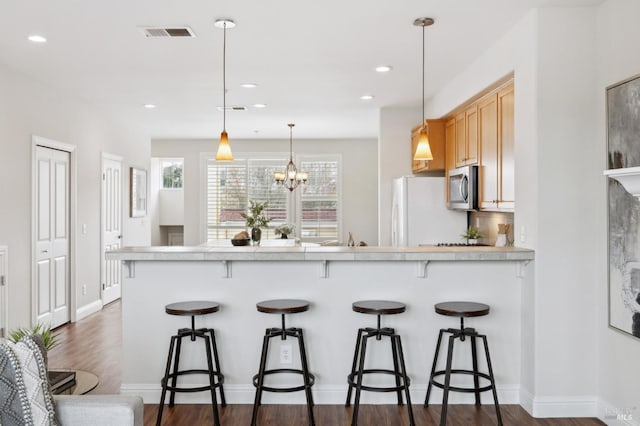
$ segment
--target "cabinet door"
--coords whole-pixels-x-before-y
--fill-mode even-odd
[[[456,128],[455,135],[456,145],[455,143],[456,151],[455,157],[456,159],[455,164],[457,168],[466,165],[466,158],[467,153],[466,149],[466,127],[465,112],[462,112],[455,117],[455,124]]]
[[[514,207],[515,195],[514,158],[514,86],[511,85],[498,92],[498,114],[500,150],[499,155],[500,160],[499,175],[499,208],[502,210],[508,210],[513,211]]]
[[[421,160],[414,160],[413,157],[418,144],[419,136],[422,125],[419,125],[412,129],[411,140],[411,155],[412,173],[416,173],[428,171],[441,171],[445,169],[445,133],[443,120],[427,120],[427,128],[430,148],[434,159],[429,161]]]
[[[479,103],[478,108],[479,133],[480,147],[480,154],[478,174],[479,182],[479,209],[497,209],[499,181],[498,171],[499,165],[498,134],[498,103],[497,94],[494,93]]]
[[[466,165],[473,164],[477,164],[478,154],[478,126],[477,105],[474,105],[465,111],[466,131],[466,156],[465,163]]]
[[[452,119],[447,120],[445,126],[445,163],[445,176],[448,176],[448,171],[452,169],[456,168],[456,122],[455,118],[450,118]],[[445,178],[446,184],[446,201],[448,206],[449,200],[449,180]]]

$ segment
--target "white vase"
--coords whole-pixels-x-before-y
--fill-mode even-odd
[[[478,244],[478,239],[473,239],[469,238],[468,240],[467,238],[467,243],[471,245],[475,245]]]
[[[503,247],[507,246],[507,238],[506,234],[497,234],[497,237],[495,245],[497,247]]]

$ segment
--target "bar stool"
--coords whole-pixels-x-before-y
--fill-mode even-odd
[[[220,426],[217,401],[215,389],[219,388],[220,397],[222,406],[226,406],[226,402],[223,388],[224,376],[221,372],[218,355],[214,329],[210,328],[195,329],[195,316],[203,315],[217,312],[221,306],[216,302],[206,301],[187,301],[169,304],[165,306],[166,313],[172,315],[191,316],[191,328],[180,328],[177,334],[172,336],[166,365],[165,374],[161,381],[162,389],[156,425],[161,426],[164,403],[166,392],[170,392],[169,407],[174,406],[175,392],[196,392],[210,390],[212,400],[214,425]],[[179,370],[179,364],[182,341],[184,337],[190,337],[190,341],[195,341],[197,337],[204,339],[207,359],[207,369],[199,369]],[[208,374],[209,385],[195,387],[177,387],[177,377],[192,374]],[[173,371],[171,371],[172,358],[174,358]],[[171,385],[167,384],[171,378]]]
[[[492,390],[498,425],[503,425],[502,421],[486,335],[478,334],[474,328],[464,328],[464,318],[483,316],[489,314],[490,308],[487,304],[471,302],[443,302],[435,305],[436,313],[447,316],[460,317],[460,329],[440,329],[424,405],[428,406],[431,389],[435,386],[443,389],[443,396],[440,426],[446,425],[448,398],[450,391],[475,393],[475,405],[481,405],[480,392]],[[452,358],[454,343],[458,337],[463,342],[467,337],[471,337],[472,370],[460,369],[452,369]],[[445,370],[435,371],[442,338],[444,333],[450,333]],[[477,363],[476,338],[481,338],[484,344],[485,355],[489,374],[479,372]],[[473,376],[474,388],[450,386],[451,374],[464,374]],[[479,378],[488,379],[489,385],[480,387]],[[444,374],[444,384],[438,383],[435,378]]]
[[[381,315],[387,315],[403,313],[406,309],[405,305],[399,302],[379,300],[356,301],[351,305],[354,312],[377,315],[377,328],[360,328],[358,332],[351,372],[348,376],[348,391],[345,405],[350,407],[352,390],[356,388],[352,418],[352,426],[357,426],[360,397],[361,391],[388,392],[397,392],[398,405],[403,405],[402,391],[405,392],[410,425],[414,425],[414,419],[409,391],[410,380],[406,373],[403,351],[400,336],[395,333],[395,329],[387,327],[381,329]],[[379,341],[384,336],[390,337],[394,366],[394,370],[384,369],[364,369],[367,344],[367,339],[374,337]],[[394,376],[396,385],[390,387],[363,385],[363,376],[369,374],[386,374]]]
[[[253,378],[253,383],[256,389],[251,425],[255,426],[263,391],[274,392],[292,392],[304,390],[306,395],[309,425],[315,426],[313,411],[314,404],[311,389],[315,381],[314,375],[309,372],[302,328],[285,328],[285,314],[293,314],[307,311],[311,303],[305,300],[281,299],[258,302],[256,306],[259,312],[274,314],[281,314],[282,328],[267,328],[263,341],[259,372]],[[301,362],[301,369],[280,368],[276,369],[266,369],[269,342],[271,338],[281,337],[282,340],[286,340],[287,336],[294,337],[298,339]],[[302,375],[304,384],[299,386],[287,387],[275,387],[264,385],[265,376],[280,373],[292,373]]]

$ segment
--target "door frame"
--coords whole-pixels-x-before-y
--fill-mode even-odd
[[[123,241],[124,237],[123,208],[126,204],[124,188],[125,188],[125,184],[124,157],[118,155],[102,152],[101,157],[100,179],[101,185],[100,218],[100,246],[99,250],[100,256],[100,299],[104,307],[104,290],[102,287],[102,281],[106,262],[103,250],[105,237],[104,228],[104,192],[103,173],[104,169],[105,159],[117,161],[121,162],[121,186],[120,190],[121,198],[120,213],[121,241]],[[121,284],[121,291],[122,289],[122,282]]]
[[[76,290],[76,280],[77,270],[76,253],[77,201],[77,159],[76,146],[49,139],[32,134],[32,143],[31,206],[31,299],[31,317],[32,326],[36,321],[36,314],[37,308],[35,296],[37,292],[36,273],[36,250],[37,220],[35,212],[36,200],[36,178],[37,158],[36,149],[38,146],[63,151],[69,153],[69,258],[69,292],[70,296],[69,305],[71,322],[76,322],[76,307],[77,303]]]

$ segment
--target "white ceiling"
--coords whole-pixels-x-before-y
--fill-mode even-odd
[[[519,20],[530,8],[540,6],[585,6],[602,3],[596,0],[325,0],[321,2],[306,0],[107,0],[0,0],[0,63],[142,126],[152,138],[217,138],[222,128],[222,113],[215,108],[222,105],[222,31],[212,26],[215,19],[226,17],[234,20],[238,26],[227,31],[227,105],[249,105],[249,112],[227,112],[227,129],[231,138],[288,138],[287,122],[296,123],[295,138],[374,137],[378,134],[378,109],[385,106],[419,106],[421,98],[421,29],[412,25],[415,18],[427,16],[435,19],[435,25],[426,29],[426,83],[427,97],[458,73]],[[198,37],[148,39],[143,36],[139,26],[189,26]],[[27,41],[26,36],[36,33],[47,37],[48,43],[38,44]],[[394,70],[386,75],[374,72],[375,65],[390,64]],[[245,82],[257,83],[259,87],[247,90],[239,86]],[[376,96],[371,102],[358,99],[364,93]],[[262,110],[250,107],[256,102],[269,105]],[[158,105],[151,111],[142,107],[146,102]]]

